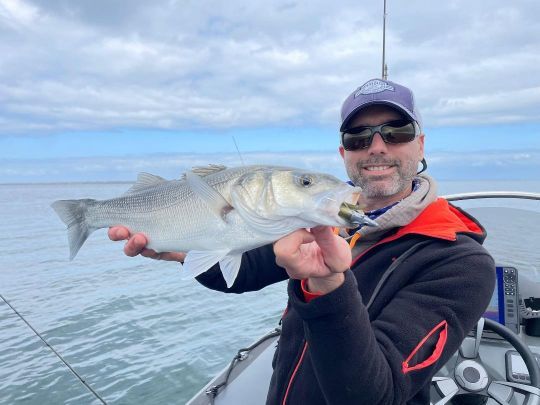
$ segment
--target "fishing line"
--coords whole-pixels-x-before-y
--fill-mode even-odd
[[[7,304],[20,319],[25,322],[30,329],[44,342],[46,346],[50,348],[50,349],[69,369],[82,383],[93,395],[105,405],[108,405],[101,396],[89,386],[81,376],[72,368],[54,348],[44,339],[41,335],[13,306],[0,294],[0,298]]]
[[[234,136],[232,136],[233,141],[235,145],[237,151],[239,155],[240,159],[242,163],[242,166],[245,166],[245,164],[241,153],[239,149],[236,141]]]

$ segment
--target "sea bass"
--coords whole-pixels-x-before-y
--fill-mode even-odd
[[[89,235],[95,230],[116,225],[126,226],[132,233],[143,232],[148,240],[147,247],[158,252],[175,251],[188,253],[182,268],[186,275],[194,277],[209,269],[218,262],[228,287],[232,285],[240,267],[242,253],[272,242],[300,228],[308,228],[320,225],[352,227],[363,222],[373,225],[355,205],[361,190],[345,183],[330,175],[292,168],[273,166],[250,166],[231,168],[218,165],[210,165],[193,169],[178,180],[169,180],[146,173],[139,174],[137,182],[122,196],[106,200],[83,199],[55,201],[52,206],[61,219],[67,226],[71,260],[73,259]]]

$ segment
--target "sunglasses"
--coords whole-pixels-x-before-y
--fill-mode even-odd
[[[414,121],[406,120],[397,120],[375,126],[362,126],[350,128],[341,133],[341,143],[345,150],[352,151],[368,148],[371,144],[375,134],[379,133],[384,142],[388,144],[398,144],[411,142],[419,135],[420,131],[418,124]]]

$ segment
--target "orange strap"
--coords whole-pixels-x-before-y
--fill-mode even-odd
[[[351,249],[353,249],[356,243],[361,236],[359,233],[355,233],[351,239],[349,243]]]
[[[357,241],[361,236],[359,233],[355,233],[349,242],[350,249],[353,249]],[[339,235],[340,231],[340,228],[336,227],[333,228],[333,232],[335,235]]]

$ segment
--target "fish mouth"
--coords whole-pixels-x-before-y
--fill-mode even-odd
[[[323,225],[354,228],[358,226],[358,224],[372,222],[369,218],[366,221],[364,218],[363,207],[359,201],[361,197],[361,188],[349,185],[345,185],[337,190],[335,189],[329,192],[320,193],[317,197],[311,200],[311,205],[309,208],[305,207],[303,214],[304,218],[311,220],[316,223]]]
[[[354,191],[352,194],[350,200],[346,203],[349,204],[357,204],[360,198],[361,193],[359,192],[361,191]]]
[[[354,205],[359,201],[361,189],[358,187],[352,187],[346,184],[346,186],[337,190],[333,190],[330,192],[324,192],[318,195],[314,200],[316,209],[320,209],[328,212],[332,212],[337,213],[343,203]]]
[[[347,222],[349,227],[353,228],[359,226],[363,225],[372,226],[378,226],[378,224],[367,216],[362,209],[362,205],[356,205],[345,202],[341,204],[338,215],[339,217]]]

